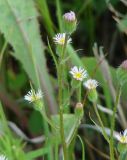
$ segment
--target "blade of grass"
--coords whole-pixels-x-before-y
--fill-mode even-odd
[[[40,157],[41,156],[48,154],[49,150],[49,146],[48,148],[45,147],[40,149],[32,151],[31,150],[28,154],[27,152],[27,155],[26,155],[29,160]]]
[[[37,0],[36,3],[39,10],[42,18],[43,24],[51,37],[52,36],[54,35],[54,27],[55,29],[53,22],[52,22],[49,10],[47,3],[47,0]]]
[[[78,134],[77,136],[79,139],[81,143],[82,147],[82,160],[85,160],[85,149],[84,144],[80,136]]]

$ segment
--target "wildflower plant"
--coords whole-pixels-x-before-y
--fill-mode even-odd
[[[26,155],[22,149],[23,143],[12,138],[12,135],[8,127],[8,122],[6,121],[1,105],[0,112],[0,119],[5,125],[5,130],[2,131],[0,137],[2,139],[0,142],[0,152],[2,153],[0,156],[0,160],[9,160],[9,156],[12,157],[16,157],[16,160],[31,160],[39,157],[43,157],[42,154],[46,152],[47,159],[50,160],[54,159],[57,160],[59,159],[59,155],[65,160],[73,159],[73,150],[77,136],[80,140],[82,145],[82,159],[84,159],[84,143],[81,137],[79,136],[77,131],[80,125],[85,118],[84,114],[86,106],[87,102],[95,112],[98,122],[92,119],[90,113],[89,116],[94,125],[101,133],[109,146],[110,156],[110,160],[115,160],[115,155],[114,134],[116,116],[119,105],[122,88],[127,81],[127,60],[122,63],[117,70],[117,76],[119,80],[119,85],[116,92],[116,98],[114,95],[114,91],[113,89],[114,102],[113,104],[114,106],[110,113],[112,114],[110,128],[110,132],[107,133],[104,123],[102,119],[102,116],[98,110],[98,104],[101,100],[97,91],[100,86],[98,81],[93,76],[89,75],[87,68],[83,64],[79,65],[75,64],[75,61],[70,61],[70,57],[68,47],[73,42],[72,37],[73,32],[76,31],[77,25],[77,18],[75,12],[71,11],[66,13],[62,17],[62,27],[61,32],[52,37],[52,41],[54,44],[54,49],[51,48],[49,41],[48,42],[49,51],[50,51],[56,67],[56,74],[57,80],[56,87],[55,96],[57,100],[58,108],[55,106],[58,111],[54,115],[50,115],[48,108],[48,105],[45,100],[48,93],[49,93],[45,88],[45,81],[40,81],[40,77],[45,75],[39,74],[37,78],[38,85],[34,84],[24,97],[25,102],[33,109],[37,111],[40,114],[43,121],[44,135],[40,138],[44,140],[44,145],[42,145],[42,148],[36,151],[32,151]],[[115,138],[116,138],[118,142],[118,150],[122,156],[127,150],[125,147],[127,144],[127,128],[123,133],[117,134]],[[16,128],[17,133],[23,136],[25,140],[29,142],[36,143],[35,139],[32,141],[23,134]],[[72,114],[70,112],[70,106],[74,106]],[[53,103],[49,96],[48,98],[49,104]],[[33,68],[35,67],[38,74],[38,66],[39,65],[35,65]],[[65,111],[65,106],[69,110]],[[119,149],[121,147],[125,149],[123,153],[123,149]],[[43,86],[44,90],[41,89],[41,85]],[[50,92],[50,95],[55,93]],[[6,149],[5,155],[3,154]],[[60,146],[60,152],[58,151]],[[39,72],[41,72],[40,67]],[[39,125],[42,123],[41,121]],[[34,65],[34,59],[33,62]]]
[[[71,35],[76,29],[77,24],[77,20],[74,12],[68,12],[70,13],[65,13],[63,16],[63,21],[65,34],[58,34],[53,38],[56,45],[56,53],[59,55],[59,59],[57,60],[54,53],[52,53],[53,59],[58,62],[54,64],[57,64],[58,87],[58,94],[59,114],[59,121],[60,121],[59,125],[59,129],[61,141],[63,152],[63,156],[65,160],[67,160],[69,155],[68,154],[68,150],[69,150],[66,139],[66,131],[65,133],[66,128],[64,119],[65,119],[64,106],[64,101],[63,97],[64,89],[64,83],[63,83],[65,80],[63,76],[66,69],[66,65],[67,61],[70,61],[66,58],[68,57],[66,48],[69,43],[73,41],[69,39]],[[75,134],[80,124],[83,117],[84,113],[83,109],[85,102],[82,98],[82,87],[84,84],[87,93],[88,91],[88,95],[86,94],[87,95],[88,99],[92,102],[95,110],[95,112],[99,120],[100,124],[102,128],[102,134],[109,143],[109,139],[104,129],[104,126],[100,116],[96,107],[98,98],[98,93],[97,95],[96,87],[98,86],[98,82],[94,79],[90,79],[87,70],[84,69],[84,67],[80,66],[79,67],[74,65],[75,66],[71,68],[70,67],[69,72],[71,76],[71,86],[72,87],[71,91],[75,90],[77,94],[77,102],[75,108],[75,117],[74,119],[76,120],[74,124],[75,128],[71,133],[73,133],[72,137],[69,139],[73,140]],[[74,81],[78,83],[74,83],[74,82]],[[65,82],[68,83],[68,81]]]
[[[75,141],[75,135],[77,134],[77,130],[81,122],[84,115],[84,111],[85,99],[82,99],[82,90],[86,90],[83,92],[86,92],[86,96],[92,103],[99,122],[101,127],[102,127],[102,134],[108,143],[109,143],[110,140],[104,128],[104,125],[97,109],[98,96],[97,91],[96,89],[99,83],[94,79],[91,79],[86,69],[82,66],[78,66],[74,65],[73,67],[68,69],[67,65],[69,60],[69,56],[67,51],[67,47],[72,41],[71,37],[72,33],[76,30],[77,24],[77,20],[74,12],[70,12],[66,13],[63,15],[64,33],[58,33],[53,37],[53,41],[56,47],[56,54],[54,53],[51,48],[50,44],[49,43],[49,48],[51,52],[51,54],[55,63],[56,67],[58,82],[58,98],[59,114],[50,118],[47,115],[44,102],[43,102],[45,97],[39,89],[37,92],[32,89],[24,98],[31,104],[32,103],[34,104],[34,108],[38,110],[41,114],[45,121],[49,124],[52,129],[53,133],[58,136],[59,142],[62,146],[62,156],[64,160],[68,160],[70,156],[69,155],[69,146],[74,139]],[[69,87],[69,82],[65,76],[64,72],[68,70],[68,74],[70,75],[71,79],[71,85],[74,82],[77,82],[72,85],[69,91],[71,96],[75,91],[77,96],[76,99],[77,101],[75,106],[74,113],[75,114],[67,114],[65,111],[65,105],[70,104],[70,101],[71,97],[64,99],[65,85],[66,83]],[[68,126],[68,124],[72,122],[67,120],[72,118],[73,119],[72,124]],[[113,152],[111,152],[112,157],[113,156]],[[56,55],[57,53],[58,57],[58,59]]]

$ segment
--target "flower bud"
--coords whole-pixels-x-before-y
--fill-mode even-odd
[[[64,26],[64,29],[66,33],[70,34],[76,30],[77,22],[77,20],[74,12],[72,11],[69,12],[64,14],[63,16],[63,20],[64,24],[63,22]]]
[[[88,91],[88,97],[89,101],[94,102],[96,102],[98,98],[98,95],[96,89],[92,89]]]
[[[35,102],[34,103],[34,109],[38,111],[42,111],[44,107],[43,101],[39,100]]]
[[[127,60],[123,61],[122,63],[117,70],[117,77],[119,81],[120,85],[124,85],[127,81]]]
[[[125,143],[121,143],[119,142],[117,146],[117,149],[120,153],[121,154],[127,151],[127,144]]]
[[[80,117],[81,118],[82,118],[84,113],[83,108],[83,104],[79,102],[76,104],[75,111],[76,116]]]

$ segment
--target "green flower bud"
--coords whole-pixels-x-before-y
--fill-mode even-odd
[[[127,151],[127,144],[119,143],[118,142],[117,148],[120,153],[122,153],[126,151]]]
[[[82,118],[84,113],[83,108],[83,104],[79,102],[76,104],[75,111],[76,116],[80,117],[81,118]]]
[[[76,30],[77,24],[77,20],[74,12],[70,11],[71,12],[66,13],[63,15],[63,19],[64,29],[66,33],[70,34]]]
[[[44,107],[43,101],[39,100],[38,100],[34,102],[34,109],[38,111],[42,111]]]
[[[123,61],[122,63],[117,70],[117,78],[119,81],[120,85],[125,85],[123,84],[127,83],[127,60]]]
[[[98,95],[96,89],[92,89],[88,91],[88,99],[92,102],[96,102],[98,98]]]

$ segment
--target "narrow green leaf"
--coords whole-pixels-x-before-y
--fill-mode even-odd
[[[42,156],[46,154],[48,154],[49,150],[49,148],[45,147],[43,148],[29,152],[30,153],[26,153],[28,154],[26,155],[29,160]]]

